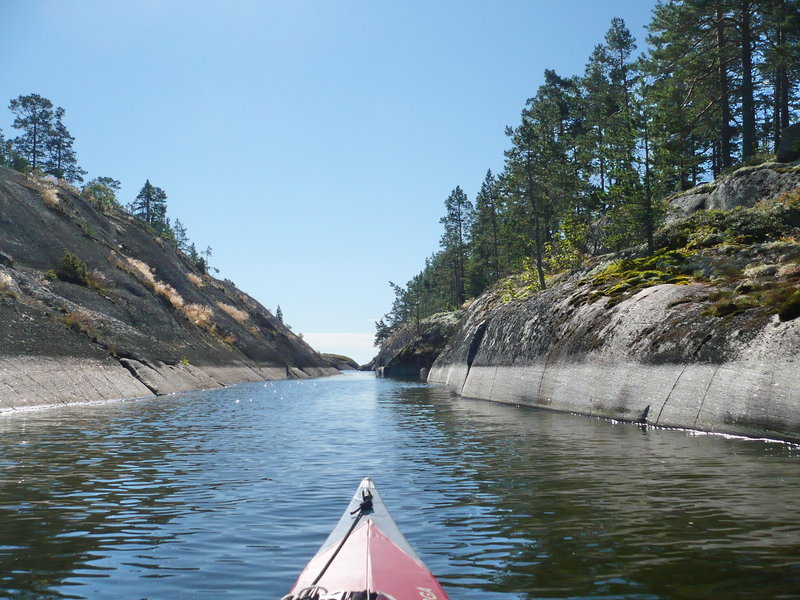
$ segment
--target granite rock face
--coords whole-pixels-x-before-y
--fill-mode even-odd
[[[727,210],[739,207],[753,207],[760,201],[769,199],[800,186],[800,165],[773,163],[766,163],[753,167],[743,167],[726,176],[718,178],[714,183],[700,185],[668,199],[668,203],[671,208],[670,218],[675,219],[703,209],[722,209]]]
[[[428,382],[446,384],[453,392],[469,397],[662,426],[800,441],[800,319],[785,321],[754,309],[722,318],[708,315],[715,289],[705,283],[653,285],[616,302],[609,298],[586,302],[592,290],[586,279],[576,276],[527,300],[504,303],[491,293],[480,297],[469,309],[446,349],[439,355],[428,376]]]
[[[338,372],[255,300],[227,281],[216,280],[128,215],[117,209],[104,214],[75,192],[44,179],[28,177],[0,167],[0,413],[24,407],[161,394],[192,389],[217,387],[235,382],[330,375]],[[87,267],[90,282],[82,286],[57,277],[64,251],[74,253]]]
[[[332,367],[339,370],[359,370],[359,364],[353,359],[347,356],[336,354],[326,353],[322,353],[322,358],[327,361],[330,365]]]
[[[413,323],[395,332],[384,342],[378,355],[366,366],[361,369],[374,370],[381,376],[404,377],[419,377],[426,374],[456,329],[463,312],[456,311],[435,314],[417,323]]]

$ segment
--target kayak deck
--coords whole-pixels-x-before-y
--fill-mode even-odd
[[[391,517],[371,478],[364,478],[339,522],[315,556],[308,563],[285,600],[305,598],[321,600],[333,599],[440,600],[449,600],[445,592],[411,547]]]

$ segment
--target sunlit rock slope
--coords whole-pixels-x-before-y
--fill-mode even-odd
[[[338,372],[257,302],[230,282],[214,279],[123,211],[114,210],[103,213],[69,188],[0,168],[0,412],[23,407],[152,395],[192,389],[217,387],[235,382],[316,376]],[[62,259],[67,251],[86,267],[85,280],[76,282],[64,276]]]
[[[543,292],[525,291],[510,299],[501,284],[472,303],[447,347],[437,358],[427,378],[464,396],[657,425],[800,441],[800,229],[800,189],[787,183],[799,171],[796,164],[764,174],[764,168],[738,174],[736,183],[720,182],[714,189],[725,187],[739,199],[742,190],[751,189],[758,199],[769,198],[755,178],[780,195],[753,208],[728,211],[702,211],[664,227],[656,241],[662,250],[652,257],[636,251],[608,258],[585,269],[562,276]],[[718,196],[714,201],[726,206],[753,206],[755,202]],[[714,193],[707,189],[694,195]]]

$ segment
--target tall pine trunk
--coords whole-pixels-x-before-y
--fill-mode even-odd
[[[495,280],[499,277],[500,270],[500,258],[499,243],[497,225],[497,216],[494,196],[492,195],[490,203],[492,232],[492,242],[493,261],[492,259],[493,268],[492,279]]]
[[[649,130],[649,125],[647,121],[647,117],[645,117],[643,131],[645,169],[644,180],[645,194],[644,198],[645,202],[644,210],[645,232],[648,250],[648,254],[654,254],[654,234],[655,224],[650,181],[650,153]]]
[[[773,118],[773,148],[776,153],[780,142],[781,131],[784,126],[782,106],[783,90],[786,84],[786,68],[784,62],[783,52],[785,47],[785,32],[784,27],[785,9],[784,0],[773,0],[775,48],[775,62],[773,72],[773,96],[772,100]]]
[[[755,105],[754,101],[753,70],[752,58],[753,46],[751,22],[751,0],[741,0],[741,55],[742,77],[741,91],[742,103],[742,158],[746,159],[756,153]]]
[[[721,0],[716,0],[716,21],[715,25],[717,46],[718,90],[720,101],[720,155],[722,168],[730,167],[733,163],[731,150],[732,142],[732,132],[730,124],[731,116],[728,78],[725,53],[727,46],[725,35],[725,15]]]

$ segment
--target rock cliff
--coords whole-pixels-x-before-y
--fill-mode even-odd
[[[323,353],[322,356],[331,366],[339,370],[359,370],[359,364],[353,359],[347,356],[337,354]]]
[[[379,354],[367,365],[363,369],[374,370],[380,375],[390,377],[424,377],[457,328],[460,318],[464,315],[463,311],[436,313],[418,323],[412,323],[396,331],[382,344]]]
[[[262,305],[227,281],[220,281],[199,270],[195,264],[126,213],[112,208],[104,213],[70,188],[0,168],[0,393],[0,412],[24,407],[144,396],[220,386],[234,382],[327,375],[338,372],[276,319]]]
[[[444,351],[436,359],[427,381],[444,384],[463,396],[656,425],[800,441],[800,229],[800,192],[797,181],[792,192],[749,209],[701,212],[673,223],[660,232],[658,242],[664,249],[649,257],[635,251],[601,260],[583,270],[562,276],[545,290],[509,300],[501,284],[474,301]],[[742,206],[738,191],[755,188],[760,199],[771,196],[754,178],[771,185],[773,167],[739,174],[737,182],[720,182],[711,190],[703,190],[707,200],[722,186],[730,186],[729,193],[717,199],[727,206]],[[795,165],[778,175],[796,177]],[[773,190],[787,189],[782,183]]]

